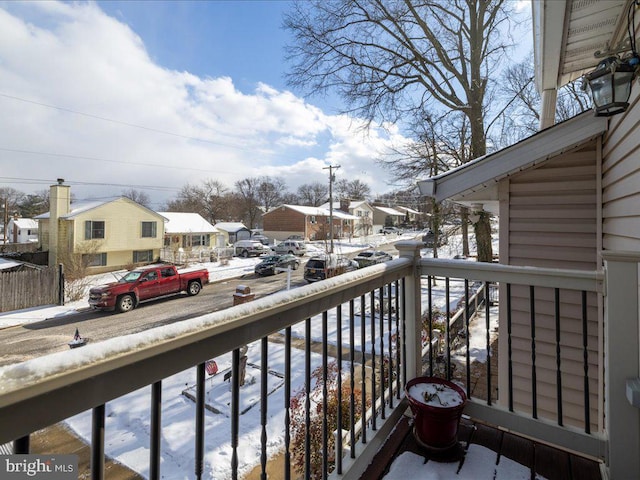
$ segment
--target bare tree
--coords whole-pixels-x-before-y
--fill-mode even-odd
[[[241,210],[242,220],[245,221],[250,229],[256,227],[256,220],[261,213],[259,196],[258,192],[261,182],[260,178],[252,177],[254,178],[246,178],[235,183],[236,192],[234,193],[238,196],[239,204]]]
[[[494,124],[499,127],[497,132],[492,134],[493,142],[496,146],[505,146],[513,144],[520,140],[537,132],[540,124],[540,96],[534,85],[534,68],[531,58],[506,69],[502,76],[501,87],[499,93],[505,106],[489,126],[489,131]],[[563,121],[589,109],[589,97],[580,87],[580,79],[562,87],[558,93],[556,105],[556,122]]]
[[[148,194],[142,191],[131,188],[132,189],[124,190],[122,192],[122,196],[126,197],[135,202],[148,208],[150,208],[151,203],[150,198]]]
[[[327,184],[318,182],[312,182],[314,183],[304,184],[299,187],[297,191],[298,196],[302,205],[318,207],[327,201],[329,193],[329,188]]]
[[[485,118],[487,94],[490,80],[505,49],[502,36],[507,25],[512,4],[503,0],[362,0],[310,0],[295,3],[295,7],[285,19],[285,26],[295,35],[289,58],[294,66],[288,76],[291,85],[312,92],[336,91],[347,103],[346,112],[362,116],[369,121],[378,120],[395,122],[409,115],[416,117],[435,106],[462,113],[467,117],[470,131],[470,159],[486,154]],[[492,261],[492,252],[488,213],[483,213],[475,228],[479,261]]]
[[[18,206],[19,215],[24,218],[30,218],[49,211],[50,207],[49,196],[49,189],[45,189],[31,194],[27,194],[23,196]]]
[[[229,209],[233,201],[227,188],[217,180],[209,179],[204,181],[202,185],[192,185],[188,184],[182,187],[177,198],[169,202],[166,207],[168,211],[181,212],[189,212],[198,213],[209,222],[213,224],[224,219],[229,219],[230,214]]]
[[[341,199],[364,200],[371,195],[370,187],[366,184],[358,179],[350,180],[342,179],[337,181],[335,187],[336,196]]]
[[[259,204],[263,207],[266,213],[281,203],[283,194],[286,192],[286,184],[284,180],[280,178],[273,178],[266,176],[260,178],[257,190],[257,196]]]

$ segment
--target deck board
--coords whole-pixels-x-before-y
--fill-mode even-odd
[[[412,429],[412,421],[409,417],[403,416],[393,432],[389,437],[372,463],[359,479],[364,480],[382,479],[396,458],[406,451],[425,457],[425,461],[435,461],[445,463],[457,463],[463,467],[465,450],[469,445],[476,444],[496,452],[497,458],[506,457],[526,467],[531,470],[531,478],[534,480],[536,472],[549,480],[602,480],[598,462],[566,452],[496,428],[464,418],[461,421],[458,434],[459,448],[446,454],[429,452],[416,442]]]

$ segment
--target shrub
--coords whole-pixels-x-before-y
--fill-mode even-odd
[[[310,421],[307,426],[305,409],[306,395],[304,390],[299,391],[290,400],[291,414],[291,427],[292,463],[295,471],[301,475],[305,475],[305,442],[307,438],[310,442],[310,470],[308,479],[313,480],[322,478],[323,455],[327,456],[329,474],[335,467],[335,437],[334,432],[337,428],[338,408],[342,413],[342,429],[347,431],[350,427],[350,402],[351,392],[348,377],[342,386],[342,403],[338,404],[337,386],[338,365],[332,361],[328,366],[327,381],[327,412],[323,412],[322,392],[323,388],[322,367],[318,367],[312,372],[310,380],[313,386],[310,392]],[[354,389],[355,403],[354,401],[355,418],[354,422],[359,421],[362,415],[361,391]],[[323,449],[323,419],[326,415],[328,434],[326,453]],[[370,407],[370,400],[366,401],[366,408]]]

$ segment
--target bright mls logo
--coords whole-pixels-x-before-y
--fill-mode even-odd
[[[78,467],[77,469],[78,459],[77,455],[10,455],[1,457],[0,464],[0,478],[4,480],[42,479],[43,480],[73,480],[77,479]]]

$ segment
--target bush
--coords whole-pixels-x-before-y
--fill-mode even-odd
[[[338,408],[342,413],[342,429],[347,431],[350,427],[350,402],[351,392],[348,377],[342,386],[342,403],[338,405],[337,385],[338,365],[334,361],[328,365],[327,381],[327,412],[323,412],[322,392],[323,388],[322,367],[315,368],[310,379],[314,387],[310,390],[310,424],[306,425],[306,414],[305,410],[306,394],[304,390],[299,391],[290,400],[291,414],[291,428],[292,462],[295,471],[301,475],[305,475],[305,442],[308,437],[310,443],[310,460],[311,470],[307,479],[314,480],[322,478],[322,468],[324,456],[327,456],[329,474],[335,467],[335,437],[334,432],[337,428]],[[354,389],[355,403],[355,422],[359,421],[362,415],[361,391]],[[326,415],[328,434],[326,453],[323,449],[323,419]],[[370,400],[366,401],[366,408],[370,407]]]

